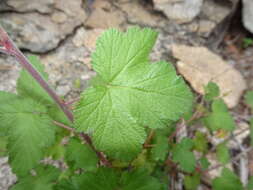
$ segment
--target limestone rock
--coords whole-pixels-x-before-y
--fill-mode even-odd
[[[253,32],[253,10],[252,12],[253,8],[253,1],[251,0],[243,0],[243,23],[246,29],[250,31],[252,34]]]
[[[153,14],[146,9],[139,1],[118,2],[116,1],[115,3],[117,7],[118,7],[125,13],[127,17],[129,22],[139,24],[150,26],[154,26],[153,27],[158,25],[161,19],[161,16]]]
[[[88,66],[84,64],[84,60],[90,57],[91,53],[89,49],[85,47],[85,40],[81,38],[83,35],[86,36],[86,30],[82,27],[78,29],[76,34],[71,38],[67,40],[58,48],[54,51],[48,54],[41,56],[41,61],[45,66],[47,72],[50,73],[49,78],[50,81],[53,86],[57,86],[56,91],[61,95],[69,95],[69,93],[75,93],[74,88],[75,90],[74,83],[76,80],[80,80],[82,89],[87,87],[87,80],[93,76],[94,72],[90,70]],[[79,39],[81,43],[76,44]]]
[[[105,31],[102,29],[85,30],[84,28],[80,28],[77,32],[75,36],[72,41],[75,46],[78,47],[84,46],[85,47],[91,52],[95,50],[96,42],[97,38]]]
[[[90,15],[85,23],[86,26],[93,28],[101,28],[103,29],[115,27],[113,28],[120,28],[120,25],[124,23],[125,19],[123,13],[111,5],[111,3],[107,1],[101,0],[96,0],[93,5],[93,9]]]
[[[18,10],[20,12],[35,11],[33,10],[43,13],[49,13],[53,11],[53,8],[54,0],[19,0],[7,0],[6,3],[12,9]]]
[[[79,26],[83,23],[86,18],[85,12],[82,6],[82,0],[68,1],[64,1],[46,0],[41,1],[35,0],[30,3],[26,0],[25,1],[13,0],[9,0],[5,3],[9,3],[15,11],[21,12],[24,10],[28,11],[24,13],[10,13],[0,14],[0,24],[6,29],[17,44],[20,48],[27,49],[33,52],[44,53],[57,47],[60,41],[64,39],[75,30],[75,28]],[[46,12],[49,14],[41,14],[38,12]],[[28,10],[37,10],[36,12],[30,11]]]
[[[179,23],[185,23],[190,22],[200,13],[203,0],[153,0],[155,9],[163,12],[168,18],[176,21]]]
[[[205,47],[193,47],[182,45],[174,45],[172,48],[173,55],[179,60],[177,64],[178,71],[180,72],[191,85],[194,90],[201,94],[204,94],[204,86],[208,84],[209,80],[215,82],[219,87],[221,92],[221,96],[224,100],[230,109],[231,108],[236,106],[243,92],[246,88],[246,84],[243,78],[240,73],[227,63],[219,56],[211,52]]]

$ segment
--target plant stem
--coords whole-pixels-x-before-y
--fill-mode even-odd
[[[100,152],[96,150],[92,143],[91,139],[90,138],[87,134],[83,133],[77,133],[74,128],[71,127],[57,121],[53,121],[54,124],[69,131],[75,133],[73,134],[77,135],[84,141],[88,144],[97,155],[99,159],[105,166],[109,167],[113,166],[111,164],[106,158],[103,153]]]
[[[71,111],[67,105],[64,102],[54,91],[44,79],[41,75],[32,65],[29,61],[24,55],[17,47],[13,41],[10,38],[3,28],[0,25],[0,52],[9,55],[14,56],[18,62],[22,65],[22,67],[28,71],[29,73],[41,86],[52,98],[58,105],[62,110],[70,121],[73,123],[73,115]],[[103,163],[108,166],[110,166],[110,163],[106,158],[101,152],[97,151],[93,145],[91,138],[86,134],[84,133],[80,133],[79,136],[81,136],[84,141],[95,151],[102,163]],[[70,127],[66,126],[65,125],[55,121],[54,124],[55,124],[59,126],[68,130],[74,131],[75,130]]]
[[[4,30],[4,29],[0,27],[0,45],[4,47],[5,48],[1,48],[1,52],[6,54],[14,56],[18,62],[22,65],[22,67],[26,69],[30,74],[52,98],[58,105],[66,115],[71,122],[73,122],[73,115],[71,111],[69,109],[64,103],[52,89],[44,79],[41,75],[32,65],[29,61],[17,47]]]

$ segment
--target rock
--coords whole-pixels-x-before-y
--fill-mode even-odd
[[[72,34],[76,27],[80,26],[86,20],[86,15],[82,6],[82,0],[68,1],[56,1],[48,0],[36,2],[39,0],[34,1],[31,3],[25,3],[29,5],[27,7],[22,3],[28,0],[23,1],[9,0],[6,2],[13,4],[15,11],[19,12],[23,10],[29,11],[26,13],[15,13],[17,12],[10,13],[0,14],[0,24],[9,32],[11,36],[20,48],[27,49],[33,52],[40,53],[44,53],[53,49],[57,47],[60,41],[70,34]],[[47,14],[41,14],[37,12],[29,12],[32,8],[36,10],[39,9],[43,12],[50,12]],[[45,8],[47,7],[51,8],[50,10]]]
[[[8,56],[0,56],[0,91],[16,92],[16,81],[19,76],[19,71],[21,70],[21,66],[19,65],[13,57]]]
[[[53,10],[54,0],[31,0],[7,0],[6,3],[9,7],[14,10],[18,10],[19,12],[36,11],[43,13],[51,13]]]
[[[153,0],[155,9],[161,11],[170,19],[174,20],[179,23],[185,23],[190,22],[200,13],[203,0]]]
[[[15,13],[7,14],[0,14],[0,23],[9,33],[12,38],[17,44],[21,48],[27,49],[33,52],[37,52],[42,53],[46,52],[57,47],[60,41],[73,32],[76,27],[82,24],[83,19],[82,17],[73,19],[68,16],[68,20],[63,13],[56,12],[52,18],[36,13],[19,14]]]
[[[127,19],[130,23],[135,24],[141,25],[150,26],[154,27],[159,25],[159,24],[162,19],[160,15],[157,15],[153,14],[149,11],[138,1],[133,1],[123,2],[121,1],[117,2],[116,0],[115,5],[118,7],[124,12],[127,17]]]
[[[105,31],[102,29],[98,29],[88,30],[88,31],[83,28],[80,28],[77,32],[75,36],[72,41],[76,47],[78,47],[85,46],[89,51],[93,51],[95,50],[96,42],[97,38]]]
[[[208,84],[208,82],[212,81],[216,83],[220,88],[221,96],[230,109],[236,106],[243,92],[246,88],[246,84],[241,74],[230,65],[223,60],[217,55],[211,52],[205,47],[193,47],[182,45],[175,45],[172,47],[172,51],[175,58],[179,59],[177,66],[179,73],[183,75],[185,79],[189,82],[194,90],[201,94],[204,94],[204,86]]]
[[[6,157],[1,157],[0,160],[0,189],[3,190],[8,190],[11,185],[15,183],[17,179],[15,175],[11,172],[11,169],[9,165],[8,164],[8,158]]]
[[[81,86],[81,90],[87,87],[87,79],[92,77],[95,73],[89,69],[89,68],[85,63],[84,65],[84,60],[90,57],[91,53],[89,49],[85,47],[85,40],[80,37],[86,37],[86,33],[93,33],[91,32],[87,32],[83,27],[79,28],[74,36],[67,40],[58,48],[54,51],[48,54],[41,56],[41,62],[46,66],[46,70],[49,74],[49,78],[50,82],[53,86],[57,86],[57,92],[62,96],[68,95],[68,98],[72,98],[75,96],[79,95],[80,92],[77,93],[74,89],[74,83],[76,80],[80,80]],[[80,39],[80,43],[76,42]]]
[[[58,23],[60,24],[65,22],[67,19],[67,18],[66,14],[65,14],[61,12],[56,12],[51,16],[53,17],[51,17],[53,22]]]
[[[231,12],[232,4],[230,3],[224,3],[227,1],[225,1],[222,3],[218,1],[212,0],[205,0],[202,7],[201,12],[202,14],[208,18],[208,20],[212,21],[216,23],[219,23],[228,16]]]
[[[125,22],[125,18],[122,12],[117,9],[118,8],[113,7],[109,1],[100,0],[96,0],[93,5],[93,9],[90,15],[85,23],[86,26],[93,28],[100,28],[104,29],[109,28],[120,28],[121,25]]]
[[[253,33],[253,10],[252,12],[253,8],[253,1],[251,0],[243,0],[243,9],[242,13],[243,19],[243,23],[245,28],[252,33]]]

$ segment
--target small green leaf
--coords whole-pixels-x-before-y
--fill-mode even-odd
[[[85,170],[86,171],[91,171],[96,169],[97,167],[98,162],[98,158],[95,152],[86,144],[81,144],[81,142],[77,139],[72,138],[67,146],[66,151],[66,159],[69,161],[74,161],[74,168],[76,169],[81,168]]]
[[[46,115],[46,108],[42,105],[30,99],[25,99],[17,96],[14,100],[14,95],[9,93],[4,92],[0,92],[0,118],[1,122],[0,127],[6,131],[8,135],[8,144],[9,160],[13,170],[16,174],[20,175],[24,175],[37,164],[38,164],[39,160],[43,158],[43,148],[50,146],[54,141],[55,132],[55,128],[52,123],[51,119]],[[11,99],[7,100],[6,96],[10,95]]]
[[[200,152],[206,153],[204,152],[206,152],[208,147],[208,143],[206,135],[198,131],[197,131],[195,135],[196,135],[194,139],[193,138],[194,145],[194,149]]]
[[[251,118],[250,121],[250,138],[251,146],[253,146],[253,118]]]
[[[253,177],[252,175],[249,179],[249,181],[247,185],[247,190],[252,190],[253,188]]]
[[[252,110],[253,108],[253,91],[247,91],[247,93],[245,95],[245,100],[246,104],[248,104],[251,108]]]
[[[210,164],[210,163],[206,157],[201,157],[199,161],[201,165],[202,169],[207,170],[205,169],[209,169],[208,168]]]
[[[162,128],[167,126],[169,122],[178,120],[185,112],[189,110],[192,104],[192,94],[187,86],[182,79],[177,75],[173,66],[165,62],[160,62],[153,64],[149,64],[149,55],[157,37],[157,33],[150,29],[131,28],[125,34],[114,29],[108,30],[98,39],[96,49],[92,57],[92,63],[94,70],[98,73],[99,80],[95,82],[96,85],[90,88],[83,93],[80,101],[74,112],[75,118],[75,127],[78,131],[82,131],[91,134],[93,142],[97,149],[102,151],[114,158],[124,160],[132,160],[141,150],[146,137],[145,126],[152,128]]]
[[[213,190],[242,190],[244,189],[242,183],[241,183],[239,178],[233,172],[226,168],[224,168],[220,177],[215,178],[212,183]]]
[[[54,104],[54,102],[50,96],[48,94],[32,76],[24,69],[21,72],[17,82],[17,90],[19,95],[33,99],[44,104]],[[44,67],[40,62],[39,58],[36,56],[33,55],[28,57],[29,60],[33,66],[42,76],[46,81],[48,78],[47,72],[46,74],[44,71]]]
[[[169,147],[168,138],[169,135],[171,130],[170,131],[167,129],[159,129],[155,131],[155,135],[151,144],[155,146],[151,149],[151,158],[156,161],[161,160],[159,161],[163,161],[165,160],[167,155],[169,151]],[[171,127],[170,129],[172,129]]]
[[[232,116],[230,114],[223,100],[220,99],[218,100],[213,101],[212,106],[212,111],[209,116],[207,116],[204,120],[205,125],[213,131],[219,130],[221,129],[227,131],[232,131],[234,130],[236,126]]]
[[[204,95],[205,100],[210,101],[219,96],[220,92],[219,88],[216,83],[212,82],[210,82],[207,84],[208,85],[204,87],[205,93],[205,97]]]
[[[184,183],[186,190],[196,190],[198,187],[200,183],[200,174],[196,173],[192,176],[189,175],[185,176],[184,181]]]
[[[230,160],[230,156],[229,151],[226,145],[226,143],[222,143],[218,145],[217,148],[217,152],[216,152],[219,163],[220,162],[223,164],[227,164]]]
[[[117,183],[119,179],[117,174],[113,169],[107,168],[100,168],[95,172],[86,172],[83,174],[79,176],[73,178],[72,182],[78,186],[80,190],[82,189],[93,190],[112,190],[117,189]]]
[[[155,178],[149,175],[148,172],[142,169],[138,169],[140,170],[137,170],[129,172],[124,172],[121,177],[120,182],[120,188],[118,189],[127,190],[161,190],[161,186],[162,187],[159,181]]]
[[[184,138],[180,143],[176,144],[172,151],[173,160],[176,162],[178,162],[180,166],[184,171],[189,172],[193,172],[195,169],[196,164],[196,160],[194,155],[192,151],[190,150],[193,148],[194,144],[192,140],[188,138]]]
[[[36,176],[28,175],[26,177],[19,179],[17,184],[16,184],[10,189],[13,190],[53,190],[54,183],[57,179],[60,173],[60,171],[52,166],[43,167],[41,166],[36,169]]]

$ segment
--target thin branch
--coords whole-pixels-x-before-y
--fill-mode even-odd
[[[66,115],[71,122],[73,122],[73,115],[71,111],[69,109],[64,103],[52,89],[44,79],[41,75],[32,65],[29,61],[24,55],[17,47],[4,30],[4,29],[0,27],[0,45],[4,47],[6,49],[1,49],[1,52],[6,54],[14,56],[18,62],[22,65],[23,68],[27,70],[30,74],[52,98],[59,106]]]
[[[109,167],[111,167],[111,163],[107,160],[104,154],[96,150],[92,143],[91,139],[90,138],[87,134],[83,133],[79,133],[73,128],[57,121],[53,121],[53,122],[55,125],[67,130],[74,133],[75,135],[79,136],[82,140],[88,144],[97,155],[100,161],[105,165]]]
[[[55,125],[65,129],[71,132],[75,132],[75,129],[68,126],[64,124],[57,121],[53,121],[53,122]]]
[[[68,102],[63,103],[66,105],[71,105],[75,103],[80,100],[80,97],[76,98],[72,100],[71,100]]]
[[[14,56],[18,62],[22,65],[22,67],[28,71],[29,73],[41,86],[52,98],[58,105],[62,110],[70,121],[73,123],[73,115],[71,111],[61,98],[59,97],[44,79],[41,75],[33,66],[20,50],[17,47],[2,27],[0,25],[0,47],[0,52],[9,55]],[[86,143],[90,145],[91,148],[95,151],[99,158],[105,165],[110,166],[109,162],[101,152],[97,151],[93,145],[91,140],[89,136],[88,135],[83,133],[79,133],[79,134]],[[54,124],[55,124],[60,127],[73,131],[71,127],[65,126],[65,125],[55,121]]]

